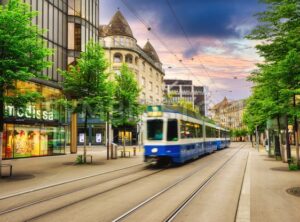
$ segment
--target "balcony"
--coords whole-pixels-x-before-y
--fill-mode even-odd
[[[138,45],[133,45],[135,46],[129,45],[131,46],[119,43],[121,42],[117,42],[105,41],[104,39],[100,39],[100,43],[104,49],[118,49],[131,50],[136,52],[137,53],[155,67],[161,72],[164,73],[164,71],[162,67],[162,64],[158,62],[153,61]]]

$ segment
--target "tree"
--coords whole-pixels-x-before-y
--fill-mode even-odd
[[[126,125],[136,125],[140,121],[139,117],[143,111],[143,106],[140,105],[138,101],[140,90],[136,81],[134,73],[130,70],[126,64],[123,64],[120,70],[120,74],[116,74],[115,78],[116,84],[115,97],[115,101],[113,114],[113,118],[112,122],[114,127],[123,127],[123,139],[125,136]],[[123,146],[125,152],[125,139],[123,140]]]
[[[44,46],[44,42],[41,37],[42,31],[38,29],[38,27],[32,24],[32,20],[37,16],[37,12],[31,12],[29,5],[23,3],[19,0],[10,0],[6,5],[0,5],[0,139],[2,142],[2,137],[4,125],[4,116],[5,104],[10,104],[16,107],[22,107],[29,102],[33,102],[40,97],[40,94],[29,91],[22,92],[16,88],[16,81],[28,81],[34,77],[42,77],[41,73],[47,67],[51,66],[51,62],[46,61],[47,56],[51,55],[52,51]],[[0,155],[0,163],[1,165],[2,152]],[[9,95],[5,92],[11,91]]]
[[[86,163],[86,147],[87,125],[88,116],[96,115],[105,120],[107,116],[106,114],[111,110],[114,90],[113,85],[109,79],[109,73],[106,71],[108,67],[108,63],[105,57],[103,48],[97,43],[90,41],[86,47],[86,51],[80,54],[80,58],[76,60],[76,65],[69,67],[69,70],[61,72],[64,78],[63,88],[68,100],[73,102],[73,113],[82,113],[84,117],[84,131],[85,137],[84,144],[83,163]]]
[[[287,119],[291,118],[295,120],[295,128],[297,131],[297,119],[299,116],[299,108],[296,107],[295,101],[295,97],[299,92],[300,85],[299,78],[300,73],[299,64],[300,42],[299,34],[300,28],[300,13],[298,0],[263,0],[267,5],[266,11],[257,14],[258,18],[259,24],[251,33],[247,38],[260,41],[262,43],[256,46],[259,53],[265,59],[265,63],[258,65],[258,71],[252,73],[250,80],[254,82],[255,86],[251,97],[248,101],[247,110],[245,121],[253,128],[253,123],[260,124],[267,119],[277,118],[279,129],[280,125],[279,118],[284,115]],[[290,158],[290,152],[287,131],[287,142],[288,158]],[[299,154],[299,147],[297,149]]]
[[[192,102],[188,101],[184,100],[186,99],[181,99],[176,103],[174,104],[178,106],[179,106],[185,109],[189,110],[193,112],[196,112],[196,109],[195,111],[194,106]]]

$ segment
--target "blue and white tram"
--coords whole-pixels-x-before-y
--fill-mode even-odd
[[[205,154],[211,153],[218,149],[222,149],[229,146],[229,137],[225,137],[228,135],[228,131],[213,124],[207,122],[202,119],[191,116],[173,110],[159,111],[154,115],[147,115],[144,119],[144,161],[152,164],[163,163],[171,163],[180,164],[192,159],[195,159]]]

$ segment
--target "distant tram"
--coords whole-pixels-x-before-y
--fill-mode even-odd
[[[205,154],[209,154],[217,150],[224,149],[230,145],[230,138],[228,130],[211,123],[210,123],[194,113],[182,110],[169,106],[147,106],[147,112],[144,117],[144,156],[144,161],[153,164],[181,164],[189,160],[197,158]]]

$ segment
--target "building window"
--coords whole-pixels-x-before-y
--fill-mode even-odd
[[[145,62],[142,63],[143,67],[143,71],[145,71],[146,67]]]
[[[156,94],[159,94],[159,86],[156,86]]]
[[[145,103],[146,101],[146,95],[143,91],[142,96],[142,103]]]
[[[125,41],[124,37],[120,37],[120,43],[122,46],[125,45],[124,39]]]
[[[153,98],[154,97],[150,96],[150,102],[149,100],[150,104],[153,104]]]
[[[138,65],[138,57],[135,57],[135,65]]]
[[[146,85],[145,77],[142,77],[142,86],[145,87]]]
[[[121,63],[122,61],[122,55],[120,53],[116,53],[115,55],[114,53],[114,61],[113,59],[114,63]]]
[[[75,16],[81,16],[81,0],[75,0],[75,11],[74,9],[75,13]]]
[[[153,83],[151,81],[149,84],[150,91],[153,91]]]
[[[77,51],[81,51],[81,25],[79,24],[75,24],[74,41],[75,47],[73,48]]]
[[[131,54],[127,54],[125,57],[125,62],[131,64],[133,63],[133,56]]]

